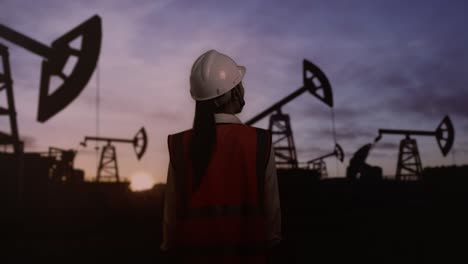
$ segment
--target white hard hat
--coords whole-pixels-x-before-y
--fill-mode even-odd
[[[210,50],[201,55],[193,64],[190,77],[190,92],[193,99],[199,101],[212,99],[222,95],[228,92],[241,82],[246,72],[246,67],[237,65],[233,59],[226,55],[218,52],[214,50]]]

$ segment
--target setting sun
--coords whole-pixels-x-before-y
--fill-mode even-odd
[[[154,184],[154,180],[149,173],[143,172],[137,172],[133,173],[130,179],[131,183],[130,184],[130,189],[133,191],[142,191],[147,190],[152,188]]]

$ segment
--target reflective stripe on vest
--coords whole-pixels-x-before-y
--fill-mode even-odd
[[[189,154],[192,130],[169,136],[168,140],[171,162],[174,169],[177,197],[177,240],[178,250],[188,253],[199,252],[203,254],[219,254],[250,255],[264,248],[265,236],[265,224],[263,203],[265,170],[269,159],[271,144],[271,136],[269,131],[237,124],[217,125],[217,144],[206,173],[198,190],[192,190],[192,181],[193,173]]]

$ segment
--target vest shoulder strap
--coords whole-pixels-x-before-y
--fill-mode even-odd
[[[258,192],[260,200],[260,205],[263,205],[264,190],[265,180],[265,175],[269,159],[271,154],[270,152],[272,141],[271,135],[270,131],[262,129],[256,128],[256,134],[257,140],[256,138],[257,145],[256,152],[256,158],[257,162],[256,169]]]
[[[171,165],[176,175],[172,175],[174,178],[175,187],[178,193],[181,203],[179,204],[180,210],[178,213],[183,213],[187,212],[188,206],[189,193],[187,191],[183,191],[186,189],[187,180],[185,176],[187,172],[187,165],[185,161],[184,154],[184,136],[186,131],[171,135],[168,136],[168,145]]]

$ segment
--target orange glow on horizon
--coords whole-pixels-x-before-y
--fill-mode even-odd
[[[130,189],[134,192],[142,191],[147,190],[152,188],[155,183],[154,179],[152,178],[150,174],[145,172],[140,171],[132,174],[130,178]]]

